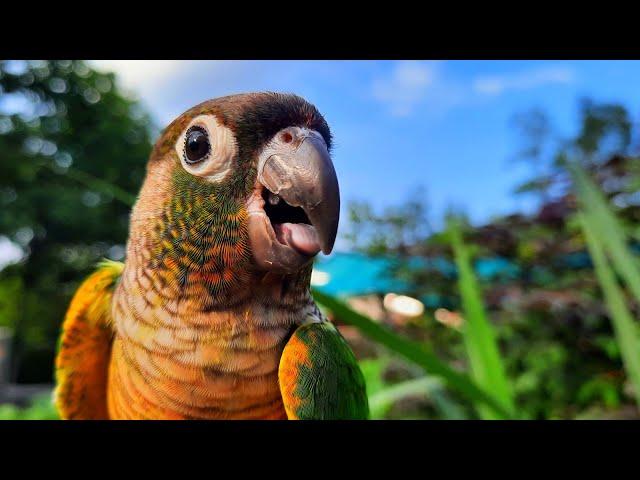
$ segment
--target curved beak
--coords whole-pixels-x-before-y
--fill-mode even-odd
[[[332,251],[336,238],[339,220],[340,201],[339,188],[336,173],[326,145],[321,135],[314,131],[297,127],[289,127],[279,132],[264,153],[258,166],[258,180],[271,192],[277,195],[289,205],[302,208],[306,214],[317,235],[321,249],[326,255]]]

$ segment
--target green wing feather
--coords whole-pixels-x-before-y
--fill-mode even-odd
[[[341,419],[368,419],[369,409],[364,378],[353,353],[339,331],[329,322],[305,324],[296,330],[284,349],[279,368],[279,381],[286,412],[290,419],[312,420]]]

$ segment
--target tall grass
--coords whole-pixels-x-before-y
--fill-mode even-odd
[[[573,178],[576,192],[582,208],[596,236],[601,239],[607,253],[611,259],[618,274],[622,276],[636,300],[640,304],[640,270],[637,257],[626,247],[628,239],[620,222],[611,208],[606,198],[587,174],[579,165],[574,163],[568,166]]]
[[[593,261],[596,275],[604,295],[606,304],[610,314],[616,339],[619,346],[624,365],[634,387],[636,401],[640,407],[640,341],[637,326],[626,304],[626,300],[623,291],[618,284],[614,273],[610,267],[605,254],[601,240],[594,231],[592,226],[595,222],[584,214],[579,214],[579,220],[586,238],[590,255]]]
[[[396,401],[411,395],[422,394],[433,396],[443,385],[442,381],[434,377],[429,376],[425,376],[415,379],[407,380],[383,389],[369,396],[369,406],[371,414],[371,418],[384,418],[384,415]]]
[[[486,419],[507,419],[516,417],[515,403],[512,391],[498,347],[494,330],[488,321],[479,286],[471,265],[470,251],[463,242],[459,221],[451,218],[448,223],[448,232],[458,271],[458,284],[461,296],[465,321],[462,332],[471,372],[471,378],[452,369],[436,357],[422,345],[404,338],[351,309],[343,303],[316,290],[314,294],[319,303],[330,309],[343,321],[356,327],[365,335],[420,366],[430,375],[441,378],[448,386],[458,391],[474,404],[481,418]],[[426,378],[408,382],[389,391],[387,396],[380,397],[383,402],[402,394],[423,389],[428,385],[433,385],[433,379]]]
[[[315,298],[319,303],[333,312],[340,320],[357,328],[366,336],[422,368],[429,374],[440,378],[451,388],[458,392],[476,405],[484,405],[488,410],[493,412],[494,418],[512,418],[512,411],[506,407],[504,403],[496,398],[493,394],[479,386],[466,374],[456,371],[440,360],[422,344],[407,339],[395,333],[365,316],[353,310],[341,301],[314,289],[313,293]]]
[[[458,285],[462,301],[464,323],[462,327],[462,333],[472,376],[479,386],[492,393],[506,411],[513,413],[515,409],[513,394],[505,372],[505,368],[498,347],[494,330],[487,318],[479,286],[471,264],[471,257],[468,247],[463,243],[460,222],[451,217],[448,222],[448,232],[458,273]],[[505,418],[483,405],[478,405],[478,411],[483,419],[496,419]]]
[[[620,349],[624,367],[633,386],[636,402],[640,408],[640,332],[637,324],[628,308],[624,293],[609,262],[609,258],[616,272],[620,275],[637,301],[640,302],[640,272],[637,259],[627,247],[627,235],[604,196],[582,168],[576,164],[571,164],[569,168],[580,204],[579,220],[602,292],[610,315],[616,340]]]

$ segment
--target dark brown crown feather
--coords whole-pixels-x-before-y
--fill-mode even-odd
[[[245,159],[251,157],[281,129],[291,126],[304,127],[318,131],[323,137],[329,149],[331,149],[332,137],[327,123],[316,107],[297,95],[269,92],[232,95],[206,101],[193,107],[172,122],[163,132],[150,158],[161,158],[172,148],[180,134],[193,117],[203,114],[215,114],[221,122],[235,133],[239,149],[239,157]]]

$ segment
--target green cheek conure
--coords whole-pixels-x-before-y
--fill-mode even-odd
[[[339,215],[339,186],[330,156],[331,136],[328,125],[316,108],[297,96],[271,93],[233,95],[205,102],[183,113],[165,129],[150,155],[146,178],[132,212],[125,263],[106,262],[78,288],[65,318],[56,364],[56,404],[63,419],[362,419],[369,415],[364,380],[352,352],[336,328],[322,316],[309,291],[313,257],[319,252],[330,253],[336,237]]]

